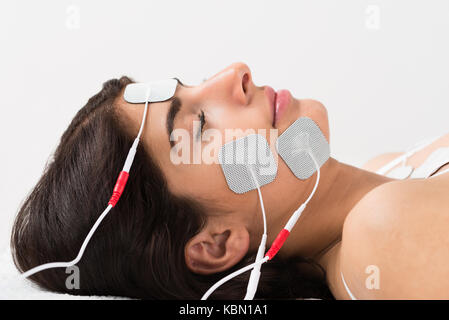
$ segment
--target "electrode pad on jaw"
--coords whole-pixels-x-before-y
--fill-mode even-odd
[[[266,139],[262,135],[256,134],[250,134],[250,135],[234,140],[223,145],[219,150],[218,159],[226,179],[228,185],[231,190],[236,193],[241,194],[257,188],[251,170],[254,174],[255,179],[260,187],[271,182],[275,179],[277,172],[277,164]]]
[[[325,137],[315,122],[311,119],[307,117],[302,117],[298,119],[284,132],[279,137],[276,142],[276,148],[278,153],[296,177],[302,180],[307,179],[314,174],[317,169],[309,153],[309,149],[320,167],[326,162],[330,155],[330,150],[329,145]]]
[[[148,102],[161,102],[170,99],[174,94],[176,90],[177,84],[177,79],[165,79],[167,80],[162,80],[144,83],[136,83],[128,84],[125,89],[124,96],[125,101],[129,103],[143,103],[147,102],[147,95],[149,97]],[[150,94],[148,95],[148,89],[150,90]]]

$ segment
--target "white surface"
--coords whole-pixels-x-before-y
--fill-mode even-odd
[[[42,290],[38,286],[27,280],[19,277],[19,274],[13,263],[9,250],[6,250],[0,253],[0,300],[18,299],[25,300],[69,300],[99,300],[122,299],[126,298],[115,297],[95,296],[78,296],[66,294],[61,294]]]
[[[7,247],[12,219],[24,198],[36,183],[50,154],[54,149],[63,131],[75,114],[106,80],[126,74],[141,82],[175,76],[188,84],[197,84],[234,61],[244,61],[250,66],[256,85],[272,85],[275,89],[288,88],[298,98],[314,98],[323,102],[329,110],[332,156],[344,162],[359,165],[379,153],[404,149],[422,138],[445,133],[449,113],[449,0],[393,0],[241,1],[237,0],[223,1],[125,1],[47,0],[39,1],[1,0],[0,5],[0,66],[1,110],[0,123],[1,167],[10,169],[2,171],[0,187],[0,249]]]

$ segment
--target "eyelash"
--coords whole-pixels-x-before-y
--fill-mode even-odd
[[[205,119],[204,111],[202,109],[201,112],[198,116],[198,117],[200,121],[200,131],[203,132],[203,129],[206,122]]]

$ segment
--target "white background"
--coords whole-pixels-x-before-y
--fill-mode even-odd
[[[0,108],[1,178],[0,187],[0,249],[7,246],[11,224],[20,204],[36,183],[48,158],[56,146],[63,131],[75,114],[106,80],[124,75],[143,81],[176,76],[188,84],[196,84],[233,62],[242,61],[250,65],[256,85],[270,85],[276,89],[287,88],[298,98],[313,98],[323,102],[329,111],[332,156],[341,161],[358,166],[377,154],[390,151],[400,151],[421,139],[448,132],[449,114],[449,1],[374,0],[246,1],[110,1],[64,1],[23,1],[1,0],[0,5]]]

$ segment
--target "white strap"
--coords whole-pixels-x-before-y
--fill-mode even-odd
[[[449,163],[449,147],[443,147],[436,150],[430,154],[424,162],[412,173],[411,178],[430,178],[431,174],[435,172],[440,168],[448,163]]]
[[[409,151],[398,157],[392,161],[388,163],[376,171],[377,174],[385,175],[386,173],[399,164],[417,152],[423,149],[431,144],[441,137],[443,136],[441,135],[439,136],[433,137],[433,138],[429,140],[422,143],[420,143]]]

